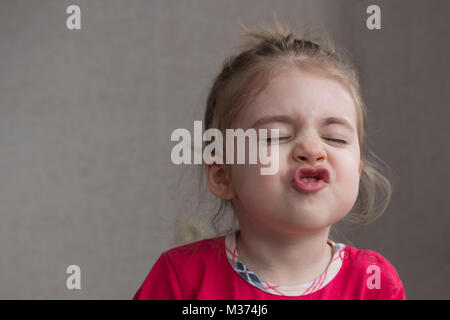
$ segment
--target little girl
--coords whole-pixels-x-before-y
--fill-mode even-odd
[[[376,169],[366,154],[364,136],[366,112],[362,99],[355,68],[335,51],[328,37],[316,41],[305,36],[295,36],[277,21],[277,31],[254,32],[245,27],[246,34],[254,38],[240,53],[226,60],[209,93],[204,121],[205,129],[216,128],[223,132],[228,128],[279,129],[279,139],[267,138],[268,148],[277,143],[279,155],[279,169],[275,175],[260,175],[261,164],[222,164],[218,161],[205,165],[208,188],[224,203],[230,203],[239,224],[239,229],[223,236],[199,241],[169,250],[162,254],[135,295],[135,299],[406,299],[403,285],[394,267],[378,252],[363,250],[329,240],[330,228],[350,213],[350,220],[367,224],[384,211],[390,198],[390,183]],[[388,191],[382,209],[374,209],[374,192],[376,183]],[[357,212],[350,212],[356,203]]]

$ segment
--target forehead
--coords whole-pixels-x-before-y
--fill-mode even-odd
[[[356,128],[356,112],[354,100],[346,88],[338,81],[317,73],[305,72],[298,70],[280,73],[270,80],[265,88],[256,95],[241,111],[235,122],[235,126],[244,127],[248,127],[260,118],[266,116],[284,114],[288,115],[300,123],[311,120],[312,121],[319,120],[325,117],[335,117],[344,118]]]

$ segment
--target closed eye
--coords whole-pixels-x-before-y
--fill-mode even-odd
[[[289,137],[281,137],[277,138],[268,138],[265,140],[269,143],[280,141],[287,140],[291,138]],[[324,138],[327,140],[335,142],[341,144],[346,144],[348,143],[344,140],[331,138]]]
[[[281,137],[277,138],[267,138],[266,141],[270,143],[273,142],[277,142],[278,140],[281,141],[289,139],[291,137]]]
[[[324,138],[327,140],[335,142],[341,144],[346,144],[347,142],[343,140],[339,139],[329,138]]]

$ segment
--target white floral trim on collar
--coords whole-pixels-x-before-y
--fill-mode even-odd
[[[345,255],[345,244],[341,243],[336,243],[329,239],[328,242],[333,248],[333,256],[328,266],[321,276],[308,283],[290,286],[282,286],[267,282],[263,280],[243,264],[239,259],[236,244],[236,238],[239,231],[235,231],[235,232],[226,236],[225,243],[226,254],[229,262],[235,271],[247,282],[265,292],[276,295],[293,296],[300,296],[313,293],[321,289],[325,286],[336,276],[340,269]]]

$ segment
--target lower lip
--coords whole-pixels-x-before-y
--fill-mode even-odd
[[[293,182],[293,186],[299,191],[304,192],[314,192],[318,191],[322,189],[326,186],[326,182],[322,179],[316,181],[306,182],[296,178]]]

